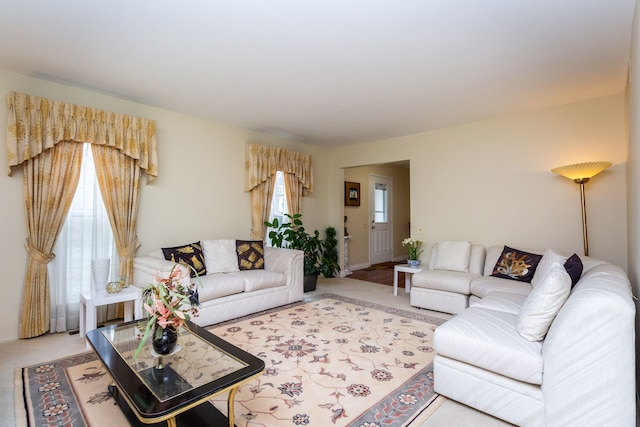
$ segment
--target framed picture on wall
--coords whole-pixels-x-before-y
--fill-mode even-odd
[[[360,206],[360,183],[357,183],[345,181],[345,206]]]

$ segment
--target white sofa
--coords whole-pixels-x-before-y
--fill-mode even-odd
[[[199,316],[191,319],[202,327],[297,301],[303,300],[303,251],[264,246],[264,269],[239,270],[236,249],[236,241],[231,239],[201,240],[207,274],[190,280],[197,284],[200,304]],[[145,256],[134,257],[134,268],[133,285],[142,288],[153,281],[157,271],[169,271],[177,264],[165,259],[163,252],[159,249]],[[189,268],[179,265],[186,273]]]
[[[529,336],[523,328],[525,313],[540,300],[541,277],[536,285],[490,276],[503,248],[499,246],[487,249],[482,275],[470,277],[468,289],[459,282],[468,279],[468,272],[460,271],[458,277],[440,285],[430,290],[446,292],[457,302],[467,298],[470,306],[435,330],[434,338],[435,359],[434,364],[435,392],[517,425],[534,426],[635,426],[635,308],[628,279],[621,267],[588,257],[581,257],[583,272],[577,283],[563,294],[547,293],[545,302],[552,304],[557,303],[556,312],[545,318],[548,312],[534,313],[533,322],[537,325],[548,322],[541,336]],[[566,284],[567,277],[561,263],[556,262],[552,281]],[[415,276],[411,292],[420,294],[423,290],[415,284],[432,282]],[[543,259],[558,255],[549,250]],[[446,297],[439,307],[447,309]],[[540,254],[544,252],[528,250]]]

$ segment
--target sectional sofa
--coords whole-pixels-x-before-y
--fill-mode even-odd
[[[175,265],[187,272],[192,272],[190,281],[197,284],[200,304],[199,316],[191,319],[201,326],[205,326],[294,302],[303,300],[303,251],[270,247],[263,247],[262,242],[227,239],[217,240],[205,240],[185,245],[155,250],[147,255],[134,257],[134,268],[133,285],[142,288],[152,282],[157,272],[169,272]],[[189,273],[185,278],[189,281]]]
[[[414,275],[411,290],[411,304],[457,315],[435,330],[434,338],[434,375],[436,392],[516,425],[533,426],[636,426],[635,347],[635,307],[628,278],[621,267],[589,257],[567,257],[553,251],[522,250],[499,246],[489,248],[468,244],[463,252],[459,242],[445,242],[444,249],[434,246],[428,268]],[[536,260],[522,258],[523,254],[536,255]],[[440,260],[436,259],[439,252],[450,254]],[[528,275],[528,280],[517,276],[522,272]]]

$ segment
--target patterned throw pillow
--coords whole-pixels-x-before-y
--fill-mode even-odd
[[[180,263],[193,268],[189,268],[190,273],[190,277],[196,277],[196,272],[198,276],[206,275],[206,270],[202,248],[200,242],[196,242],[191,244],[169,248],[162,248],[165,259],[173,262]]]
[[[247,270],[264,269],[264,249],[262,241],[252,241],[236,240],[236,249],[238,257],[238,265],[240,270]]]
[[[492,272],[491,276],[515,280],[530,283],[533,277],[538,264],[542,258],[542,255],[533,254],[505,246]]]

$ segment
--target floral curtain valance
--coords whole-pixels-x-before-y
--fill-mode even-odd
[[[138,161],[139,167],[147,173],[150,181],[157,177],[156,121],[53,100],[12,91],[7,96],[7,100],[9,112],[7,132],[7,142],[9,174],[11,176],[11,167],[33,158],[62,141],[70,140],[114,147],[126,155]]]
[[[304,189],[313,193],[313,168],[311,155],[291,151],[280,148],[256,144],[246,144],[246,153],[245,183],[244,188],[245,192],[250,191],[257,186],[264,182],[278,171],[294,175]]]

